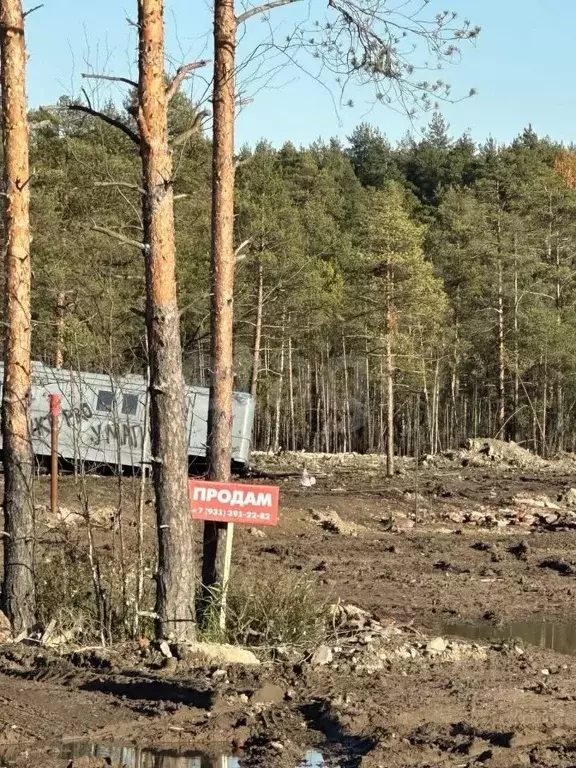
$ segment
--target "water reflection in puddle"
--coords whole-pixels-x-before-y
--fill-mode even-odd
[[[473,640],[499,640],[520,639],[531,645],[537,646],[565,654],[576,655],[576,623],[567,623],[547,622],[539,620],[512,622],[502,626],[496,626],[486,622],[451,622],[444,625],[439,629],[441,634],[456,636]]]
[[[143,748],[102,743],[98,744],[76,743],[64,746],[63,755],[67,759],[86,757],[109,758],[113,766],[125,766],[125,768],[240,768],[241,764],[238,758],[231,756],[220,756],[208,755],[193,749],[181,748]],[[309,751],[298,768],[327,768],[328,765],[321,754],[315,751]]]

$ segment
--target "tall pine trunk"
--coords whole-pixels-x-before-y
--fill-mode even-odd
[[[504,330],[504,300],[503,277],[503,263],[501,239],[501,223],[498,219],[497,228],[498,250],[498,260],[497,264],[498,276],[498,306],[497,310],[498,318],[498,407],[497,416],[498,436],[502,437],[502,433],[505,423],[505,353]]]
[[[518,264],[517,237],[515,234],[514,243],[514,312],[513,316],[514,336],[514,381],[513,404],[514,413],[512,430],[513,440],[517,442],[519,438],[519,432],[518,415],[520,399],[519,396],[520,371],[519,358],[519,319],[518,315],[519,303],[518,278]]]
[[[282,319],[282,332],[278,379],[278,387],[275,406],[274,431],[274,437],[273,448],[274,452],[280,451],[280,431],[281,423],[282,401],[284,379],[285,359],[285,310],[283,310]]]
[[[233,302],[235,258],[234,253],[234,130],[235,108],[234,79],[236,34],[236,22],[233,0],[214,0],[214,59],[211,255],[211,378],[208,423],[208,452],[210,480],[225,481],[230,479],[231,457],[232,403],[233,381]],[[202,578],[205,589],[221,583],[225,539],[227,526],[219,523],[205,523],[204,530]]]
[[[386,361],[387,409],[387,439],[386,443],[387,455],[387,476],[391,478],[394,474],[394,397],[393,374],[394,370],[392,340],[394,322],[392,304],[392,271],[391,266],[388,262],[386,270],[385,298],[386,302]]]
[[[556,399],[557,415],[556,419],[557,429],[557,447],[559,451],[564,451],[565,437],[564,432],[565,426],[564,422],[563,399],[562,374],[560,369],[557,374],[556,391]],[[561,282],[559,233],[557,230],[556,235],[555,260],[555,294],[556,324],[559,329],[562,322],[562,306],[561,295],[562,287]]]
[[[64,360],[64,335],[65,301],[65,295],[62,291],[57,294],[55,313],[55,325],[56,327],[54,357],[54,366],[57,368],[61,368]]]
[[[257,396],[258,380],[260,363],[261,345],[263,310],[263,268],[260,260],[257,269],[258,281],[256,315],[256,322],[253,349],[253,355],[251,377],[250,392],[253,398]]]
[[[30,437],[31,335],[30,291],[31,283],[29,200],[29,133],[26,96],[26,54],[22,0],[2,0],[0,7],[1,74],[6,242],[5,261],[5,322],[6,326],[2,412],[5,529],[4,536],[4,579],[2,591],[3,607],[15,631],[29,630],[35,622],[34,550],[33,457]]]
[[[289,440],[287,443],[292,451],[296,451],[297,440],[296,435],[295,412],[294,392],[293,371],[292,348],[292,338],[288,337],[288,376],[289,398],[289,411],[290,415],[289,422]]]
[[[151,444],[158,536],[158,565],[156,607],[158,636],[191,641],[195,636],[195,594],[192,525],[188,507],[185,393],[183,381],[179,314],[176,289],[172,165],[167,132],[167,104],[165,88],[163,0],[138,0],[139,60],[139,121],[144,193],[143,197],[146,247],[146,309],[150,372]]]

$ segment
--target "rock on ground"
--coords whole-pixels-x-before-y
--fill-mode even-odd
[[[179,654],[184,660],[190,663],[196,661],[199,663],[212,662],[222,665],[234,664],[247,665],[259,665],[260,661],[252,652],[244,648],[225,644],[194,642],[196,643],[188,643],[184,646],[180,647]]]

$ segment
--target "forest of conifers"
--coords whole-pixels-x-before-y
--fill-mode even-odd
[[[543,454],[573,449],[576,424],[576,153],[525,128],[509,146],[489,140],[479,147],[467,135],[455,139],[440,114],[434,114],[427,129],[394,145],[376,128],[362,123],[345,142],[334,141],[298,148],[289,143],[277,150],[265,142],[238,152],[236,183],[235,388],[257,394],[254,448],[329,451],[383,451],[388,429],[387,409],[393,389],[393,429],[397,453],[434,452],[459,445],[466,437],[485,436],[516,440]],[[57,107],[31,114],[33,306],[33,357],[82,370],[143,373],[146,366],[144,311],[144,265],[139,245],[142,235],[139,158],[131,141],[101,121],[69,110],[65,99]],[[199,132],[175,148],[175,212],[184,369],[188,383],[208,385],[211,143]],[[182,95],[171,104],[170,129],[181,136],[196,118],[194,106]]]

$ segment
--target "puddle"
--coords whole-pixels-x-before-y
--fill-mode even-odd
[[[97,744],[89,743],[72,743],[63,746],[62,755],[67,760],[83,757],[95,757],[104,759],[109,758],[113,767],[122,766],[126,768],[242,768],[239,758],[232,756],[214,756],[189,748],[170,748],[166,747],[158,748],[143,748],[102,743]],[[328,768],[328,764],[320,753],[315,751],[309,751],[302,762],[294,768]]]
[[[502,626],[495,626],[487,622],[451,622],[444,625],[439,629],[439,634],[450,635],[472,640],[498,640],[521,639],[528,644],[570,655],[576,655],[576,623],[570,623],[548,622],[540,620],[512,622]]]

